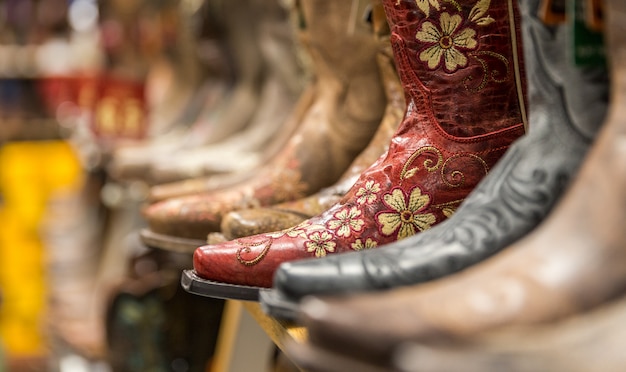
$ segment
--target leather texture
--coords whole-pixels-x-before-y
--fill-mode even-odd
[[[270,205],[307,196],[335,182],[371,139],[380,123],[385,106],[384,92],[375,57],[377,52],[376,43],[371,34],[371,26],[357,18],[349,33],[345,21],[350,18],[351,3],[318,1],[313,4],[306,2],[303,6],[307,24],[302,39],[311,56],[314,73],[316,77],[315,98],[298,129],[281,152],[254,177],[246,182],[220,192],[211,192],[166,200],[149,206],[145,212],[150,228],[155,232],[183,237],[204,239],[208,233],[219,230],[221,219],[224,214],[233,210]],[[346,58],[345,50],[350,50],[350,58]]]
[[[397,67],[408,104],[405,116],[393,138],[387,152],[365,171],[341,201],[325,212],[291,229],[239,239],[228,243],[198,248],[194,255],[194,268],[199,276],[210,280],[250,286],[271,287],[274,272],[280,263],[299,259],[321,257],[332,254],[370,249],[403,239],[428,229],[452,215],[459,205],[504,153],[510,144],[524,133],[524,87],[521,81],[521,57],[518,46],[517,6],[510,2],[491,3],[470,1],[440,4],[436,1],[420,3],[412,0],[383,2],[391,30],[391,42]]]
[[[395,67],[389,37],[389,31],[383,12],[381,20],[374,19],[373,23],[379,46],[379,52],[377,59],[384,87],[387,104],[382,121],[372,140],[347,169],[338,182],[308,197],[263,208],[255,208],[230,212],[223,219],[221,225],[221,232],[228,240],[286,229],[297,225],[307,219],[322,213],[338,202],[352,187],[361,173],[374,163],[388,148],[391,139],[402,119],[406,105],[402,88]]]
[[[577,316],[546,324],[523,327],[508,327],[484,334],[472,334],[467,337],[442,340],[426,340],[406,343],[395,349],[391,359],[374,361],[348,355],[320,346],[299,342],[285,342],[285,349],[290,358],[301,368],[308,371],[340,372],[349,371],[378,372],[388,371],[407,372],[448,372],[453,371],[476,372],[509,372],[563,371],[580,372],[597,371],[618,372],[623,370],[626,360],[622,347],[626,333],[626,302],[623,297],[617,302],[604,305],[597,309]]]
[[[315,344],[354,355],[383,356],[401,343],[411,340],[430,339],[437,336],[454,335],[472,337],[479,333],[510,325],[520,326],[548,322],[584,312],[622,295],[626,284],[626,232],[623,228],[626,218],[624,184],[626,180],[626,167],[623,141],[626,128],[623,109],[625,78],[623,66],[626,61],[625,4],[619,1],[609,1],[606,48],[611,60],[611,104],[605,123],[571,187],[553,211],[537,229],[496,256],[462,272],[427,284],[388,291],[383,293],[354,296],[349,299],[323,300],[313,298],[312,303],[303,303],[304,322],[308,327],[310,340]],[[524,1],[526,14],[535,17],[536,1]],[[588,95],[586,90],[577,90],[574,94]],[[529,27],[532,31],[534,23],[528,22]]]
[[[620,372],[626,364],[626,356],[622,351],[622,346],[626,337],[626,303],[623,297],[618,302],[605,305],[596,310],[557,322],[518,329],[503,329],[490,334],[465,340],[458,340],[446,346],[412,344],[404,347],[396,352],[396,369],[400,371],[426,371],[439,372],[448,371],[491,372],[504,371],[519,372],[542,371],[569,371],[573,372],[594,371]]]
[[[515,143],[500,162],[469,196],[451,219],[422,234],[384,247],[384,249],[283,265],[276,273],[275,286],[282,294],[295,300],[310,294],[332,294],[379,290],[429,281],[459,271],[485,259],[525,236],[541,222],[553,207],[577,171],[588,148],[603,121],[608,101],[608,77],[605,69],[578,69],[569,64],[570,59],[562,45],[569,44],[567,27],[552,28],[544,26],[536,16],[536,10],[527,8],[523,25],[529,87],[530,133]]]

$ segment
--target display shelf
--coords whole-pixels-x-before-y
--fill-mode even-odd
[[[308,337],[306,327],[298,326],[291,322],[276,319],[265,314],[262,310],[259,303],[255,302],[249,302],[243,301],[243,306],[257,322],[270,338],[281,350],[285,351],[284,346],[287,341],[298,343],[302,343],[306,341]]]
[[[283,350],[286,343],[303,343],[307,338],[307,333],[305,328],[267,316],[262,310],[258,303],[238,300],[227,300],[225,306],[215,355],[210,371],[213,372],[234,371],[263,370],[261,366],[268,366],[272,370],[270,366],[277,362],[268,351],[278,347],[288,359],[288,354]],[[290,369],[280,369],[286,371],[296,370],[304,371],[289,361]]]

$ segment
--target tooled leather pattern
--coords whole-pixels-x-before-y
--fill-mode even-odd
[[[448,134],[461,137],[469,137],[489,133],[519,124],[520,112],[518,89],[515,83],[515,62],[512,56],[519,51],[519,46],[512,41],[520,42],[519,27],[510,30],[510,1],[397,0],[384,2],[386,13],[392,28],[392,41],[400,75],[418,109],[433,115],[441,128]],[[501,116],[500,112],[511,112],[511,116]],[[425,17],[424,9],[428,10],[429,16]],[[456,62],[446,63],[449,59]]]
[[[475,116],[473,111],[482,110],[480,103],[487,105],[480,118],[484,134],[476,137],[455,137],[445,132],[437,125],[433,105],[427,105],[431,92],[417,80],[410,77],[413,69],[424,70],[422,65],[409,66],[408,58],[419,58],[400,42],[392,22],[394,54],[409,103],[404,119],[391,142],[388,152],[366,171],[341,201],[324,213],[294,228],[275,233],[253,236],[222,244],[198,249],[194,258],[194,267],[200,276],[213,280],[249,285],[271,286],[273,272],[280,263],[306,257],[321,257],[338,252],[369,249],[401,239],[425,230],[449,217],[467,194],[471,191],[503,154],[511,143],[523,134],[521,107],[511,111],[508,106],[486,104],[494,99],[501,100],[500,90],[521,92],[513,76],[506,82],[488,82],[495,87],[483,91],[471,107],[449,104],[445,108],[452,117]],[[458,80],[452,71],[442,75],[450,77],[452,88],[441,83],[431,87],[438,91],[455,90],[454,94],[448,93],[450,102],[457,101]],[[492,23],[504,23],[503,30],[508,30],[509,21],[508,10],[488,14],[500,16]],[[511,46],[511,34],[507,32],[500,36],[500,43]],[[466,18],[476,1],[467,1],[462,13]],[[438,22],[445,11],[433,12],[430,18]],[[504,58],[513,59],[513,53],[509,50]],[[466,127],[466,122],[461,118],[458,127]],[[494,93],[494,98],[483,97],[488,93]],[[509,105],[520,105],[518,98]],[[414,22],[413,35],[419,24]],[[453,21],[462,16],[455,14]],[[484,15],[490,10],[487,5]]]

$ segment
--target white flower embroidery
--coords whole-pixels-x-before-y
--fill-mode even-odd
[[[349,209],[343,209],[338,212],[334,214],[335,219],[329,221],[328,226],[330,229],[337,230],[336,233],[339,236],[346,237],[350,236],[352,231],[358,232],[362,230],[364,223],[363,219],[359,218],[363,213],[356,207],[352,207]]]
[[[453,73],[459,68],[467,66],[468,60],[461,50],[471,50],[476,49],[478,43],[475,38],[476,31],[470,28],[466,28],[458,30],[462,20],[461,16],[456,14],[452,16],[446,12],[440,14],[440,26],[439,28],[429,21],[424,22],[421,28],[416,34],[416,39],[425,43],[432,44],[419,53],[419,59],[427,64],[429,69],[433,70],[439,67],[443,61],[444,69],[448,72]]]
[[[304,244],[308,252],[314,252],[316,257],[322,257],[326,256],[327,252],[335,252],[336,243],[332,241],[332,235],[326,231],[317,231],[308,236],[309,240]]]
[[[381,189],[379,183],[375,183],[372,179],[366,182],[364,187],[359,188],[356,194],[356,202],[361,205],[373,203],[377,198],[377,194]]]

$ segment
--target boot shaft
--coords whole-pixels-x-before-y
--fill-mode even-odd
[[[352,77],[369,74],[377,76],[375,58],[378,44],[372,34],[371,24],[363,18],[367,15],[368,0],[339,1],[315,0],[301,0],[299,4],[303,22],[300,33],[300,38],[309,54],[315,75],[321,86],[339,84],[347,84]]]
[[[299,4],[301,15],[301,24],[300,39],[308,53],[316,82],[317,100],[328,116],[328,124],[335,141],[340,144],[341,152],[334,155],[343,157],[347,153],[351,158],[357,155],[371,138],[377,127],[371,123],[380,123],[386,100],[376,59],[379,44],[373,35],[371,23],[366,19],[369,0],[336,1],[318,0],[301,0]]]
[[[526,122],[525,103],[525,87],[517,2],[512,0],[472,0],[454,1],[432,0],[385,0],[383,4],[392,32],[391,40],[398,70],[406,91],[410,110],[415,110],[420,121],[435,120],[440,128],[448,134],[457,137],[475,137],[507,129]]]
[[[530,104],[529,117],[531,124],[530,133],[538,131],[546,136],[558,136],[564,144],[580,143],[581,137],[589,143],[593,141],[606,113],[608,97],[607,98],[609,84],[607,71],[604,66],[575,66],[572,46],[573,22],[562,23],[555,25],[549,25],[540,17],[542,0],[523,0],[519,1],[522,18],[525,60],[528,84],[528,96]]]

